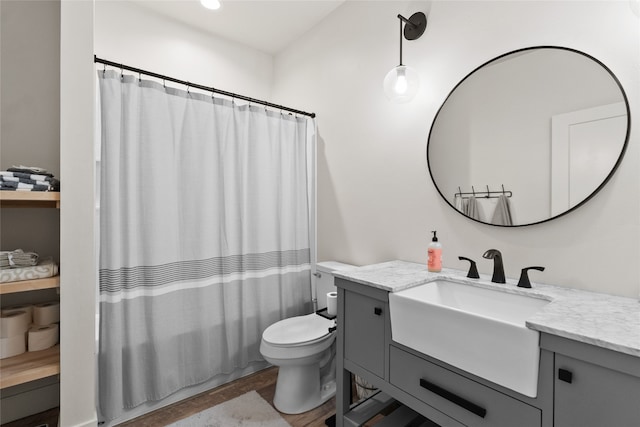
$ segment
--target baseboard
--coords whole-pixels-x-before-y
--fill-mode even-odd
[[[94,417],[89,421],[84,422],[80,424],[76,424],[72,426],[68,426],[71,427],[94,427],[98,425],[98,421],[97,418]]]

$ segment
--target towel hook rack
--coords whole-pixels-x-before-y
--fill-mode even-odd
[[[460,197],[466,199],[471,196],[476,197],[481,196],[485,198],[496,198],[501,196],[510,197],[513,195],[512,191],[504,189],[504,184],[501,184],[501,189],[495,191],[491,190],[489,186],[485,184],[486,190],[475,192],[475,186],[471,186],[472,192],[463,192],[460,186],[457,186],[458,192],[454,194],[454,197]]]

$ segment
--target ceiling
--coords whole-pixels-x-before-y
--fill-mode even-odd
[[[267,0],[221,0],[222,7],[216,11],[205,9],[198,0],[129,0],[134,3],[170,18],[214,35],[246,45],[270,54],[278,53],[318,23],[339,6],[346,0],[281,0],[277,1]]]

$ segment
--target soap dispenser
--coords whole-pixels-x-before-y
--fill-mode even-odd
[[[429,245],[428,250],[428,262],[427,264],[429,272],[440,272],[442,268],[442,246],[438,239],[436,235],[437,231],[432,231],[433,235],[432,241]]]

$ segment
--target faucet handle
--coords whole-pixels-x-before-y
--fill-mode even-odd
[[[544,271],[545,269],[544,267],[538,266],[534,266],[530,267],[524,268],[521,271],[521,275],[519,281],[517,285],[519,287],[526,288],[530,288],[532,287],[528,276],[528,270],[533,269],[533,270]]]
[[[467,276],[469,278],[473,278],[477,279],[480,278],[476,265],[475,261],[471,259],[465,257],[459,256],[458,259],[461,260],[469,261],[470,265],[469,270]]]

